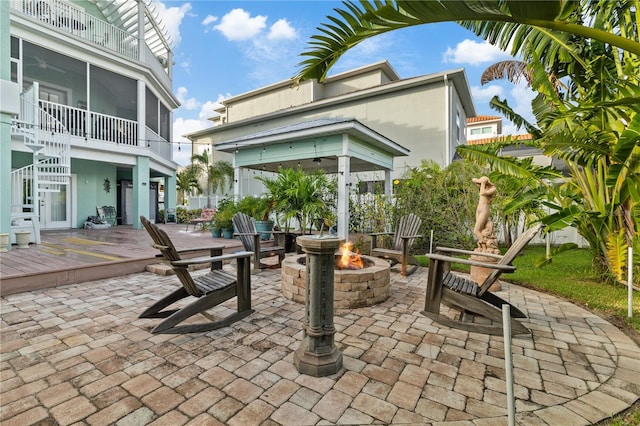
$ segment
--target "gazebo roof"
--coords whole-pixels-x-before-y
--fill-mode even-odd
[[[215,149],[224,152],[235,153],[238,165],[248,168],[276,171],[278,167],[293,167],[297,165],[306,169],[317,169],[323,159],[330,160],[323,163],[321,167],[331,174],[337,172],[337,156],[344,155],[351,157],[351,171],[361,171],[390,169],[389,165],[378,163],[376,156],[389,158],[408,155],[410,151],[352,118],[326,117],[299,122],[266,130],[224,141],[215,145]],[[259,156],[253,155],[250,160],[251,151],[260,150]],[[268,148],[272,155],[267,155]],[[360,149],[350,150],[356,147]]]

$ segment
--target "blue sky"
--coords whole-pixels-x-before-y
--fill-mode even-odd
[[[341,2],[320,0],[242,1],[217,1],[209,0],[181,1],[165,0],[155,5],[171,37],[174,47],[173,92],[183,105],[174,112],[174,141],[187,142],[180,135],[212,126],[209,118],[221,100],[273,83],[289,79],[299,71],[300,53],[305,50],[311,35],[319,33],[316,29],[321,23],[327,22],[326,16],[335,14],[332,9],[341,6]],[[481,87],[480,76],[487,66],[511,57],[454,23],[425,25],[391,32],[365,41],[350,51],[331,69],[330,75],[386,59],[402,78],[460,68],[465,69],[478,115],[498,115],[487,106],[494,94],[507,99],[516,111],[530,118],[531,93],[526,87],[505,82],[495,82]],[[175,145],[174,160],[183,165],[189,162],[190,149],[182,149],[178,152]],[[509,122],[503,121],[504,133],[517,132]]]

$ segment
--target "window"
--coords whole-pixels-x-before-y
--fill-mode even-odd
[[[491,126],[487,126],[487,127],[478,128],[474,128],[470,130],[470,134],[472,135],[489,134],[494,133],[492,132],[492,128]]]
[[[162,138],[168,141],[170,140],[170,113],[168,108],[164,104],[160,103],[160,116],[159,121],[160,119],[159,125],[160,129],[159,134]]]
[[[11,63],[10,65],[11,81],[17,84],[18,80],[18,64],[20,57],[19,41],[16,37],[11,37]]]
[[[158,99],[147,87],[146,92],[146,99],[145,103],[146,113],[146,126],[155,132],[159,134],[158,117]]]

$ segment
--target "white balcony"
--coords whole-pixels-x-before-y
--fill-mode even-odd
[[[137,27],[130,27],[128,31],[87,13],[82,9],[71,3],[61,0],[10,0],[12,12],[18,12],[34,19],[43,24],[74,35],[88,42],[117,53],[125,57],[149,64],[155,74],[164,81],[171,74],[169,46],[154,20],[149,13],[145,13],[145,22],[153,22],[143,35],[143,43],[144,49],[141,48],[139,34]],[[128,16],[135,12],[125,11]],[[126,19],[129,23],[136,20]],[[131,4],[136,5],[137,1]]]

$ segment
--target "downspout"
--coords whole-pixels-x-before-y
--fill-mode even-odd
[[[450,128],[451,122],[450,99],[450,88],[448,78],[446,73],[443,77],[445,93],[445,139],[446,143],[445,148],[445,154],[446,156],[444,164],[445,167],[449,165],[450,159]]]

